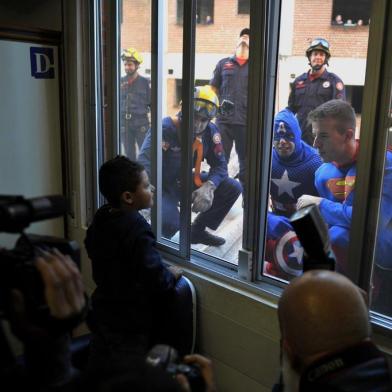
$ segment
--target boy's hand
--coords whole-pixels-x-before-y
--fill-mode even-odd
[[[183,270],[175,266],[168,266],[168,270],[173,274],[177,282],[178,279],[179,280],[183,273]]]

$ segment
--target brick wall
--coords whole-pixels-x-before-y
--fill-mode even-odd
[[[245,27],[249,27],[249,15],[237,15],[237,6],[238,0],[214,0],[214,23],[207,25],[197,24],[196,37],[196,51],[206,53],[229,53],[234,51],[234,47],[237,40],[239,32]],[[151,44],[151,22],[150,18],[151,10],[151,0],[123,0],[123,22],[121,26],[121,48],[134,47],[143,52],[150,52]],[[182,43],[183,25],[177,23],[177,0],[170,0],[168,6],[168,48],[169,52],[182,52]]]
[[[318,37],[326,38],[330,42],[332,56],[337,57],[343,57],[366,58],[367,50],[369,26],[357,26],[353,27],[331,26],[333,0],[296,0],[295,4],[294,27],[294,35],[293,55],[304,55],[306,49],[313,38]]]
[[[245,27],[249,27],[249,15],[237,14],[238,0],[214,0],[214,23],[207,25],[197,24],[196,33],[196,52],[209,53],[230,53],[234,51],[235,44],[238,38],[240,31]],[[169,3],[168,13],[169,21],[169,52],[182,52],[182,36],[183,26],[177,23],[177,0],[171,0]]]
[[[326,38],[330,42],[332,55],[336,57],[347,57],[362,58],[366,57],[369,27],[365,26],[345,27],[331,25],[333,0],[295,0],[293,55],[302,55],[312,39],[319,36]],[[238,0],[214,0],[214,23],[209,25],[198,24],[196,32],[196,52],[203,53],[232,53],[241,28],[249,26],[249,15],[242,15],[237,13]],[[132,46],[143,52],[150,52],[151,44],[151,0],[123,0],[123,22],[121,28],[122,48]],[[177,23],[177,0],[170,0],[168,4],[168,52],[182,52],[182,39],[183,25]]]
[[[121,25],[121,48],[135,47],[140,52],[151,52],[151,0],[123,0],[122,24]]]

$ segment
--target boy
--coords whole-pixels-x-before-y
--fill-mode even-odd
[[[155,247],[156,241],[150,226],[138,211],[152,206],[154,189],[143,166],[123,156],[118,156],[102,165],[99,172],[99,189],[108,202],[97,211],[87,233],[85,243],[88,255],[92,262],[93,279],[97,286],[92,296],[92,318],[90,327],[93,333],[89,366],[91,371],[103,373],[110,370],[129,369],[130,360],[144,354],[157,341],[164,342],[164,314],[167,310],[177,280],[181,275],[180,270],[174,267],[165,268]]]

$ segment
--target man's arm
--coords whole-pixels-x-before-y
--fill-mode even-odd
[[[321,213],[324,219],[329,226],[339,225],[345,227],[350,228],[351,224],[352,214],[352,206],[348,206],[346,203],[336,202],[320,197],[309,195],[302,195],[297,202],[297,209],[301,209],[310,205],[318,205]]]
[[[138,158],[138,162],[143,165],[149,177],[151,177],[151,128],[150,128],[147,133],[139,153]]]
[[[224,152],[223,146],[221,140],[221,136],[216,125],[212,123],[210,123],[206,131],[210,133],[205,136],[209,145],[206,157],[207,163],[209,164],[210,168],[208,175],[208,180],[212,181],[217,188],[223,180],[228,177],[228,173],[227,162]]]
[[[288,109],[290,109],[294,114],[297,113],[297,108],[295,105],[295,81],[291,83],[290,84],[290,92],[288,102]]]
[[[176,282],[181,275],[181,271],[177,268],[167,268],[163,263],[160,255],[156,248],[156,241],[154,236],[147,223],[143,223],[141,222],[137,231],[136,240],[130,251],[134,252],[136,249],[135,261],[136,259],[139,265],[140,277],[146,288],[149,288],[153,291],[157,291],[166,292],[174,289]]]
[[[209,83],[209,84],[213,89],[215,93],[219,96],[219,91],[221,84],[221,62],[218,62],[213,73],[213,76]]]

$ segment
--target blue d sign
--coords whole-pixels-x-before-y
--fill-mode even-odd
[[[34,78],[41,79],[51,79],[55,77],[54,68],[54,52],[53,48],[30,47],[31,74]]]

